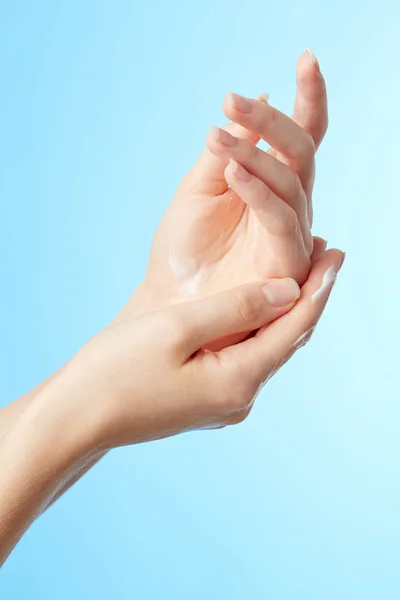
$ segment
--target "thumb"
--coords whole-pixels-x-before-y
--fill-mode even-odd
[[[291,278],[284,279],[272,279],[264,283],[250,283],[201,300],[187,303],[174,307],[179,313],[180,326],[185,333],[183,347],[185,359],[208,343],[229,335],[242,332],[249,332],[268,324],[289,310],[300,296],[299,285]]]

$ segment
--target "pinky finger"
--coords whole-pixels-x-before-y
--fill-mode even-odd
[[[327,247],[327,241],[324,239],[320,237],[314,236],[313,239],[313,251],[311,257],[311,261],[313,265],[322,255],[325,251]]]

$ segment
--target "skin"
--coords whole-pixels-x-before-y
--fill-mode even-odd
[[[293,279],[243,285],[207,298],[174,306],[140,316],[108,328],[88,342],[57,377],[38,393],[21,416],[0,442],[0,471],[3,477],[0,492],[0,564],[5,560],[27,528],[71,479],[78,479],[101,454],[114,447],[162,438],[193,429],[223,426],[240,422],[247,416],[261,387],[296,351],[299,339],[315,328],[331,292],[333,281],[321,288],[326,271],[339,272],[345,255],[337,250],[317,252],[309,277],[300,291]],[[213,340],[249,330],[258,330],[256,335],[238,344],[213,352],[203,348]]]
[[[267,167],[264,174],[265,183],[255,175],[248,186],[240,180],[228,165],[230,158],[243,159],[243,168],[254,174],[259,173],[257,159],[246,159],[244,146],[240,157],[237,148],[227,153],[211,140],[197,162],[183,180],[154,237],[145,279],[113,321],[119,323],[150,310],[156,310],[169,305],[210,295],[244,283],[275,277],[293,277],[301,285],[309,270],[311,250],[309,239],[305,242],[293,213],[286,204],[292,196],[287,193],[276,212],[282,222],[278,224],[279,234],[264,226],[251,207],[254,185],[265,186],[273,180],[282,187],[286,176],[292,181],[300,176],[306,191],[302,196],[303,206],[298,206],[298,213],[304,213],[307,201],[309,218],[313,215],[311,197],[314,178],[314,158],[309,151],[305,162],[286,158],[279,150],[283,148],[279,132],[275,132],[276,147],[263,154]],[[296,69],[297,88],[292,120],[296,126],[296,148],[304,143],[317,149],[325,134],[328,123],[326,86],[316,58],[308,50],[299,57]],[[190,257],[206,276],[195,293],[186,293],[171,270],[169,259],[170,248],[177,236],[177,231],[182,230],[182,243],[186,257]],[[259,114],[252,125],[254,114],[242,116],[230,108],[229,99],[225,98],[223,106],[228,118],[245,119],[249,129],[235,122],[224,128],[246,144],[247,151],[258,142]],[[51,381],[52,377],[0,411],[0,440],[36,395]],[[269,136],[268,116],[273,109],[265,105],[264,110],[266,129],[265,137]],[[238,336],[221,341],[219,346],[237,341]],[[288,122],[284,120],[285,127],[282,135],[285,140]],[[291,252],[292,246],[301,250],[298,254]],[[302,250],[303,245],[307,245],[307,253]],[[205,230],[209,236],[204,240]],[[228,179],[232,188],[228,190]],[[224,236],[221,244],[221,230]]]
[[[223,103],[223,109],[228,119],[234,122],[223,130],[212,129],[207,138],[207,148],[194,167],[183,180],[154,237],[147,273],[141,289],[149,305],[158,308],[163,305],[211,295],[235,285],[275,277],[292,277],[302,284],[308,275],[313,244],[310,230],[312,218],[312,192],[315,168],[314,162],[315,152],[325,133],[328,121],[325,83],[315,59],[307,52],[300,57],[297,67],[297,91],[293,120],[287,117],[263,101],[250,100],[251,110],[245,113],[236,108],[240,103],[237,95],[228,94]],[[240,180],[228,164],[231,157],[252,175],[251,181],[247,183]],[[260,136],[274,147],[267,153],[253,147]],[[133,313],[129,302],[121,313],[120,318]],[[234,146],[223,145],[223,134],[235,142]],[[174,268],[177,262],[181,269]]]
[[[306,51],[300,58],[297,65],[297,91],[292,121],[279,114],[279,119],[271,118],[277,112],[261,100],[255,104],[257,110],[243,114],[232,107],[229,96],[224,102],[224,112],[234,122],[225,128],[240,142],[229,151],[216,139],[209,136],[206,149],[181,184],[155,235],[145,279],[111,325],[124,323],[143,313],[189,300],[199,299],[244,283],[275,277],[293,276],[301,285],[310,270],[312,245],[315,253],[323,250],[324,242],[318,238],[311,238],[309,228],[312,216],[311,196],[314,177],[314,152],[321,142],[327,127],[327,105],[325,84],[316,59]],[[65,367],[34,389],[0,411],[0,441],[18,421],[35,398],[43,392],[64,371]],[[171,269],[170,250],[175,241],[181,253],[196,268],[190,276],[200,281],[193,294],[193,287],[186,288]],[[209,349],[216,350],[247,337],[248,331],[226,336],[210,344]],[[260,135],[276,145],[268,152],[251,153]],[[293,148],[306,148],[305,159],[298,153],[295,157],[291,149],[287,155],[288,129],[293,135]],[[52,501],[76,480],[77,475],[73,474],[54,495]],[[257,190],[271,220],[267,219],[254,200]],[[252,177],[247,183],[240,179],[238,169],[243,168]],[[82,473],[98,460],[97,456],[82,467]],[[231,158],[237,161],[228,167]],[[177,241],[177,230],[181,236]]]

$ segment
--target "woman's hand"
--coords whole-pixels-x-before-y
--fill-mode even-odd
[[[306,227],[293,226],[292,246],[303,248],[299,231],[308,250],[297,255],[291,251],[287,224],[283,221],[277,226],[282,234],[275,236],[261,225],[261,219],[254,218],[257,211],[252,208],[251,189],[256,184],[261,187],[268,184],[275,171],[256,175],[256,165],[247,163],[244,155],[236,154],[237,162],[246,164],[250,173],[255,173],[246,188],[247,192],[236,193],[233,186],[242,184],[232,171],[226,170],[226,178],[232,177],[233,187],[228,191],[224,172],[227,167],[229,155],[219,156],[219,148],[213,147],[214,154],[207,149],[183,181],[157,232],[153,244],[147,273],[144,281],[113,323],[125,322],[138,315],[190,299],[205,297],[230,288],[235,285],[276,276],[293,276],[301,283],[310,265],[309,257],[310,245]],[[324,82],[315,59],[305,52],[297,64],[297,91],[293,120],[310,134],[317,148],[323,137],[327,126],[326,94]],[[27,409],[29,415],[32,401],[47,394],[64,370],[59,373],[1,411],[0,428],[0,440],[11,430]],[[310,202],[314,168],[308,168],[309,179],[305,179],[301,169],[278,153],[280,146],[278,141],[275,148],[268,153],[287,165],[300,178],[308,202]],[[234,136],[254,144],[259,140],[257,134],[235,123],[228,128]],[[229,337],[207,347],[217,349],[246,337],[245,333]],[[66,478],[53,497],[61,493],[91,464],[90,460],[79,473]],[[260,238],[254,236],[244,220],[252,212],[251,222]],[[180,247],[185,250],[183,262],[176,261],[173,254]],[[239,219],[237,231],[232,229],[232,215],[236,220],[241,209],[243,218]],[[278,255],[273,256],[265,243],[267,236]],[[279,211],[284,220],[287,213],[283,199]],[[321,249],[322,241],[315,237],[316,251]],[[280,165],[272,162],[278,174]],[[245,147],[238,144],[236,152]],[[244,203],[238,199],[242,193]],[[312,213],[309,204],[308,217]]]
[[[296,306],[300,291],[295,281],[290,279],[270,280],[267,284],[253,283],[241,286],[209,298],[182,304],[142,316],[109,328],[91,340],[78,354],[59,378],[56,385],[67,399],[69,410],[75,405],[85,407],[79,419],[94,440],[98,439],[98,451],[123,444],[136,443],[173,435],[186,430],[218,427],[239,422],[247,415],[260,388],[311,334],[324,308],[336,275],[343,261],[343,253],[330,249],[317,258]],[[258,333],[250,339],[216,352],[202,349],[218,338],[258,329]]]
[[[244,285],[213,297],[168,308],[109,328],[89,342],[53,381],[34,398],[0,442],[0,566],[31,523],[54,499],[84,474],[104,452],[113,447],[162,438],[193,429],[216,428],[240,422],[247,416],[261,387],[310,337],[323,310],[344,257],[339,250],[319,251],[314,254],[314,265],[298,300],[299,288],[293,280],[285,279]],[[250,339],[216,352],[203,349],[204,345],[220,337],[258,328],[258,333]]]
[[[300,57],[297,68],[298,87],[293,120],[287,117],[263,101],[251,100],[229,94],[223,105],[226,116],[234,122],[223,130],[214,128],[208,137],[207,148],[194,167],[183,180],[154,237],[147,273],[140,290],[142,300],[138,302],[138,294],[122,311],[120,319],[141,313],[141,306],[154,309],[188,300],[209,296],[237,285],[273,277],[293,277],[301,285],[308,276],[313,240],[310,231],[312,216],[311,196],[314,179],[314,152],[323,138],[327,125],[327,107],[325,83],[315,59],[307,52]],[[260,137],[272,145],[271,150],[267,153],[255,147]]]

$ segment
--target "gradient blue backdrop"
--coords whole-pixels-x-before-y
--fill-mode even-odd
[[[347,251],[347,260],[329,307],[311,344],[296,356],[265,389],[247,423],[221,432],[201,432],[113,452],[33,525],[0,573],[0,597],[6,599],[211,599],[336,600],[398,599],[400,595],[400,426],[398,350],[400,333],[398,136],[399,132],[399,6],[394,0],[348,2],[232,0],[174,1],[80,0],[0,1],[0,147],[1,405],[24,393],[68,359],[84,340],[107,323],[127,299],[143,275],[152,234],[177,185],[202,148],[209,124],[222,122],[221,100],[229,89],[251,95],[268,91],[273,104],[290,113],[295,89],[294,62],[307,45],[319,56],[330,90],[330,131],[319,154],[315,232]]]

